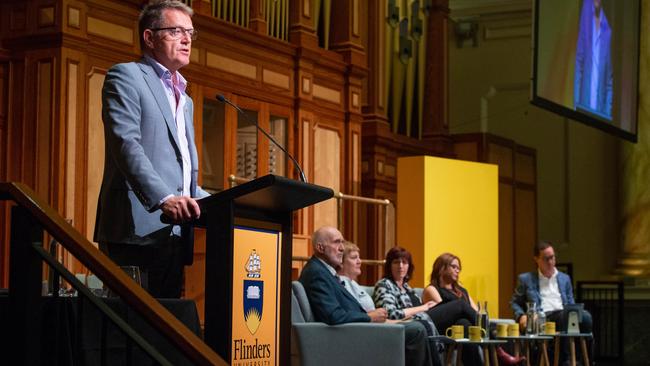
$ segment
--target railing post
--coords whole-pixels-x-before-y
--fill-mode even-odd
[[[10,364],[21,365],[34,365],[41,364],[42,311],[41,306],[42,263],[32,246],[34,242],[42,245],[43,239],[43,230],[25,208],[18,206],[12,207],[11,224],[9,284],[9,314],[10,332],[6,332],[11,335],[10,342]]]

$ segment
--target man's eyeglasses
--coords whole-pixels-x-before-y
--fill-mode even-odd
[[[167,33],[171,38],[176,40],[182,38],[185,34],[192,40],[196,40],[198,33],[195,29],[187,29],[180,27],[165,27],[163,28],[152,28],[149,30],[156,31],[167,31]]]

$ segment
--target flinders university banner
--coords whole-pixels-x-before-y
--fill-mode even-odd
[[[278,354],[280,323],[279,306],[280,296],[279,289],[280,279],[281,233],[277,231],[237,226],[234,231],[233,262],[232,325],[231,366],[257,366],[278,365]]]

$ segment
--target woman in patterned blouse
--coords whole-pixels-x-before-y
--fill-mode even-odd
[[[408,284],[414,270],[414,267],[411,255],[406,249],[399,247],[394,247],[387,252],[384,268],[384,278],[378,281],[375,287],[373,296],[375,304],[377,308],[385,308],[388,314],[389,319],[399,319],[403,320],[412,318],[423,323],[427,329],[430,335],[438,334],[433,322],[427,313],[428,310],[435,305],[432,300],[423,304],[413,290]]]

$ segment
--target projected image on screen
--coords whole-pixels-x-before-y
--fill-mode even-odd
[[[639,41],[639,0],[536,0],[535,25],[535,52],[533,74],[533,103],[575,120],[580,121],[636,142]]]

